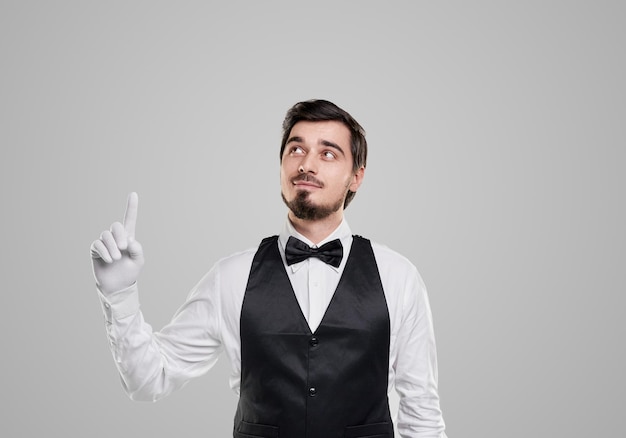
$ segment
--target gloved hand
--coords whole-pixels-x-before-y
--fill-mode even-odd
[[[129,194],[126,212],[122,223],[116,222],[112,224],[109,230],[105,230],[98,239],[93,242],[90,248],[94,275],[98,288],[106,295],[124,289],[135,283],[144,264],[144,258],[142,246],[135,239],[135,230],[138,206],[138,194],[134,192]]]

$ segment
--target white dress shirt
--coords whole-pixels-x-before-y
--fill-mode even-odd
[[[220,260],[198,283],[168,325],[157,333],[144,321],[139,305],[137,285],[105,297],[100,293],[111,350],[126,391],[134,400],[156,400],[181,387],[191,379],[207,372],[215,363],[220,353],[225,352],[231,365],[230,385],[235,392],[239,392],[241,365],[240,342],[240,315],[250,269],[257,247]],[[400,400],[396,424],[401,437],[445,438],[437,388],[437,360],[431,313],[425,286],[416,268],[404,257],[382,245],[371,242],[388,306],[391,326],[388,391],[396,390]],[[297,232],[288,220],[279,237],[279,251],[303,314],[312,332],[318,327],[341,277],[353,240],[350,228],[345,220],[334,232],[316,246],[338,238],[343,244],[344,256],[339,267],[335,268],[314,257],[290,266],[286,265],[284,251],[289,236],[293,236],[312,246],[312,242]]]

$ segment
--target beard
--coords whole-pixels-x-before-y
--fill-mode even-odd
[[[281,195],[284,202],[296,217],[303,220],[319,220],[324,219],[336,212],[344,206],[344,199],[340,199],[333,204],[327,205],[315,205],[310,201],[308,192],[303,190],[297,192],[295,198],[290,201],[288,201],[282,192]]]

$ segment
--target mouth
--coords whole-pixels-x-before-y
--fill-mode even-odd
[[[291,180],[293,185],[299,188],[323,188],[323,183],[312,176],[307,174],[302,174],[304,175],[299,175]]]

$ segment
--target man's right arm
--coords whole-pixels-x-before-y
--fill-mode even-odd
[[[170,324],[160,332],[153,332],[152,327],[146,323],[139,308],[137,281],[144,259],[142,247],[135,239],[135,229],[138,199],[136,193],[130,193],[124,222],[114,224],[91,244],[93,270],[105,318],[107,333],[112,354],[122,379],[123,387],[132,399],[154,401],[183,386],[190,378],[203,374],[214,364],[221,350],[221,343],[217,335],[219,326],[217,305],[214,301],[217,295],[203,293],[209,290],[217,290],[213,271],[206,275],[192,292],[185,303],[179,310]]]
[[[139,308],[138,289],[136,284],[126,289],[107,296],[99,293],[105,318],[107,335],[112,355],[121,377],[123,388],[132,400],[155,401],[162,398],[185,385],[189,380],[205,373],[215,364],[222,350],[222,343],[218,336],[219,326],[218,294],[212,294],[207,291],[214,291],[217,276],[214,269],[207,274],[191,292],[189,296],[168,325],[156,333],[145,320]]]

